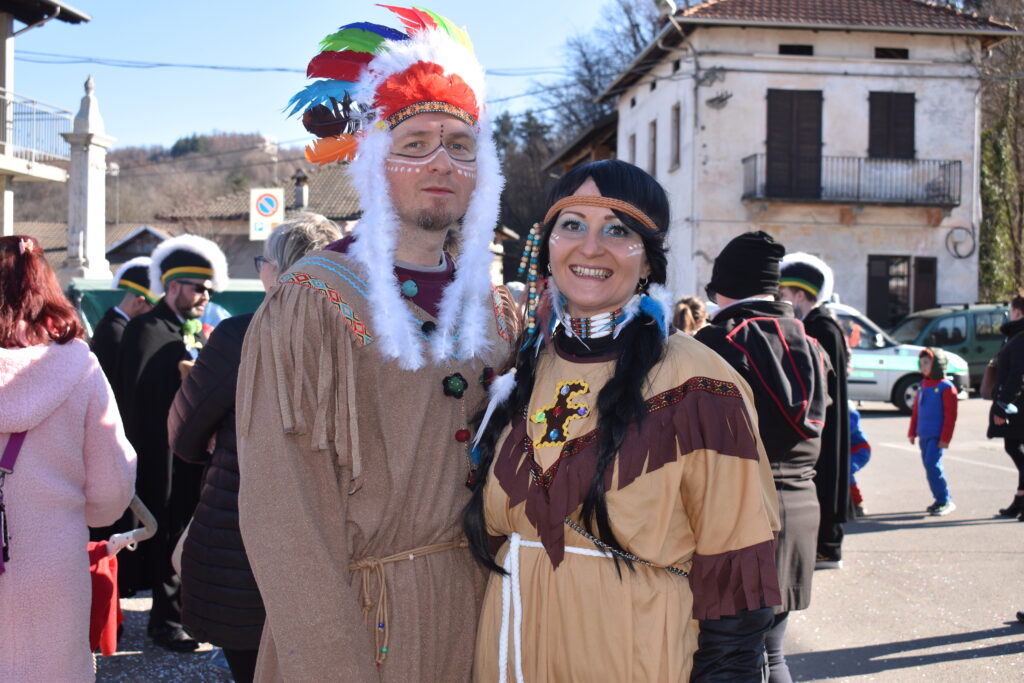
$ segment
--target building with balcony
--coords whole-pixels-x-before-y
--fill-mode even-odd
[[[617,103],[617,156],[649,170],[670,193],[673,216],[670,238],[671,283],[677,295],[700,292],[710,277],[712,260],[732,236],[760,228],[772,234],[791,250],[818,254],[835,269],[838,295],[885,326],[909,312],[944,302],[974,302],[977,296],[977,238],[981,215],[979,192],[979,67],[992,45],[1018,34],[1014,27],[915,0],[715,0],[680,9],[655,39],[608,87],[601,98]]]
[[[75,24],[89,22],[89,16],[58,0],[0,0],[0,144],[0,235],[14,234],[13,193],[11,184],[14,180],[65,182],[68,176],[67,168],[71,157],[70,145],[62,136],[73,131],[73,114],[69,111],[43,103],[15,91],[14,80],[14,42],[17,35],[42,26],[52,20]]]

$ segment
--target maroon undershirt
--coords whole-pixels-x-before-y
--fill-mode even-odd
[[[436,319],[439,313],[439,307],[445,286],[454,279],[454,263],[448,254],[444,254],[446,269],[428,272],[396,266],[393,270],[400,284],[410,279],[415,282],[418,288],[417,294],[411,298],[412,302]],[[355,235],[349,235],[328,245],[325,249],[333,252],[345,254],[355,239]]]

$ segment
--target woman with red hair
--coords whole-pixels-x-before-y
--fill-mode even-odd
[[[72,306],[67,301],[36,239],[25,236],[0,237],[0,502],[3,513],[3,550],[0,567],[0,681],[93,681],[94,675],[89,643],[91,593],[87,527],[112,524],[127,507],[134,493],[135,454],[125,436],[112,392],[95,358],[83,340],[82,327]]]

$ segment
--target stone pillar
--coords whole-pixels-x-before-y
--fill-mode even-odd
[[[93,79],[90,75],[85,84],[85,92],[80,109],[74,120],[73,132],[61,134],[71,145],[71,158],[68,181],[68,244],[67,257],[58,275],[62,285],[66,287],[72,278],[108,279],[111,274],[105,255],[106,229],[105,200],[106,166],[106,151],[114,143],[114,138],[107,136],[95,96]]]

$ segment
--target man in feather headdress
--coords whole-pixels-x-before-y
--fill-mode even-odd
[[[493,236],[502,181],[484,101],[484,75],[464,31],[429,10],[389,8],[403,20],[408,33],[369,23],[349,24],[326,38],[307,72],[318,80],[293,98],[291,108],[320,139],[307,149],[307,158],[322,163],[353,160],[349,169],[364,211],[353,235],[299,261],[268,293],[246,336],[237,394],[240,476],[240,527],[267,612],[256,680],[468,681],[483,578],[462,542],[459,514],[470,495],[463,483],[471,467],[469,421],[484,395],[491,369],[505,361],[514,333],[513,308],[504,288],[490,288],[488,246]],[[450,235],[460,244],[457,258],[443,249]]]
[[[157,645],[176,651],[191,651],[199,645],[183,631],[180,619],[180,583],[170,564],[171,553],[198,500],[203,467],[175,460],[168,444],[167,421],[171,405],[181,382],[180,362],[194,360],[205,340],[199,319],[213,291],[222,291],[228,284],[226,257],[214,242],[192,235],[181,235],[164,241],[152,252],[149,273],[150,289],[155,296],[163,296],[152,310],[131,320],[126,327],[119,351],[116,374],[116,391],[120,399],[126,434],[139,456],[135,493],[158,520],[157,535],[141,544],[137,552],[122,555],[118,584],[126,590],[152,590],[153,601],[147,632]]]

